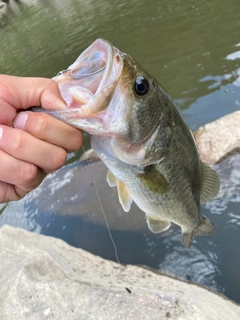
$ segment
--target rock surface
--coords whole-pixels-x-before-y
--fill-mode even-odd
[[[8,15],[14,13],[19,13],[19,4],[23,3],[21,4],[28,6],[28,7],[35,6],[41,1],[39,0],[0,0],[0,27],[4,25],[6,21],[5,20]]]
[[[221,118],[198,129],[195,134],[196,140],[199,150],[200,156],[203,162],[210,164],[215,164],[220,162],[226,158],[232,155],[240,152],[240,111],[236,111]]]
[[[7,9],[7,4],[4,2],[0,0],[0,27],[2,23],[2,21],[6,16],[8,8]]]
[[[221,296],[195,285],[185,283],[175,279],[152,272],[143,268],[129,265],[125,266],[108,261],[84,251],[70,246],[58,239],[35,234],[8,226],[0,228],[0,281],[1,285],[0,298],[0,313],[3,320],[13,319],[20,320],[32,319],[36,320],[53,319],[89,320],[94,319],[152,319],[217,320],[221,314],[221,320],[240,319],[240,307]]]

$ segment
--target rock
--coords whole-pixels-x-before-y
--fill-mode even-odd
[[[202,161],[208,164],[215,164],[220,162],[226,158],[230,156],[240,152],[240,111],[236,111],[221,118],[198,129],[195,134],[197,144]]]
[[[0,281],[1,285],[0,298],[0,309],[1,319],[23,320],[30,319],[38,320],[47,319],[69,319],[74,320],[89,319],[152,319],[217,320],[221,311],[221,320],[240,319],[240,307],[223,297],[196,285],[183,282],[170,277],[158,274],[140,267],[128,265],[124,266],[100,258],[82,250],[71,247],[61,240],[32,233],[4,225],[0,230]]]
[[[16,14],[20,12],[19,8],[19,4],[22,3],[24,5],[31,7],[32,6],[36,6],[39,2],[40,4],[40,0],[0,0],[0,26],[3,26],[5,23],[6,18],[9,14],[14,13]]]
[[[41,1],[39,0],[19,0],[19,1],[28,6],[35,6]]]
[[[5,2],[1,1],[0,2],[0,22],[6,17],[7,11],[7,4]]]
[[[7,21],[7,17],[13,15],[11,14],[16,14],[20,13],[19,5],[19,1],[13,0],[0,0],[0,27],[4,26],[5,25]]]

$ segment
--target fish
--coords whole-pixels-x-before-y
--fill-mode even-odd
[[[120,203],[125,212],[129,211],[133,202],[145,213],[146,221],[149,229],[154,233],[160,233],[169,229],[172,222],[181,228],[183,244],[188,249],[197,235],[210,235],[215,228],[208,218],[202,215],[200,211],[201,204],[211,200],[217,195],[221,183],[217,174],[211,167],[201,162],[193,134],[185,122],[173,100],[165,89],[146,71],[139,64],[134,58],[119,50],[106,40],[102,39],[97,39],[86,49],[80,55],[74,63],[53,78],[57,82],[62,96],[69,107],[65,110],[34,110],[45,112],[62,121],[87,132],[91,135],[91,143],[94,150],[108,168],[107,181],[110,187],[116,187]]]

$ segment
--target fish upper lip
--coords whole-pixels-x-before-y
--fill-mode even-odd
[[[61,76],[67,73],[70,73],[73,78],[77,80],[79,79],[83,79],[83,78],[91,76],[100,72],[106,69],[106,66],[105,66],[100,69],[91,73],[86,74],[88,73],[82,75],[74,74],[71,69],[68,68],[67,70],[63,70],[58,73],[55,78],[58,78],[56,77]]]
[[[101,80],[100,80],[98,88],[96,92],[98,92],[104,88],[104,84],[106,80],[110,75],[113,67],[115,55],[119,55],[119,56],[122,61],[122,57],[120,53],[111,43],[106,40],[102,39],[97,39],[93,44],[80,54],[76,61],[65,70],[60,71],[53,79],[58,83],[69,81],[71,77],[74,80],[80,80],[97,74],[103,72]],[[91,59],[87,60],[88,56],[91,58],[91,53],[95,51],[100,53],[100,57],[98,61],[97,60],[91,64]],[[121,67],[117,75],[119,76],[121,72]],[[95,69],[95,65],[97,66],[99,63],[99,68]],[[91,70],[88,73],[88,67]],[[85,71],[81,72],[81,70],[82,69]],[[86,73],[83,72],[86,71]]]

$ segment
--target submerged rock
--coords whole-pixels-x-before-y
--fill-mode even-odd
[[[2,22],[2,21],[6,16],[8,8],[7,9],[7,4],[4,2],[0,0],[0,26]]]
[[[61,240],[32,233],[4,225],[0,230],[0,280],[1,284],[0,299],[0,307],[1,319],[23,320],[28,319],[40,320],[45,319],[69,319],[74,320],[89,319],[152,319],[217,320],[221,311],[221,320],[240,319],[240,307],[227,299],[204,288],[152,272],[143,268],[129,265],[125,266],[114,263],[93,255],[83,250],[71,247]]]
[[[19,5],[23,4],[24,5],[29,6],[27,7],[35,6],[41,1],[39,0],[0,0],[0,26],[3,26],[6,22],[6,17],[12,13],[14,13],[16,14],[20,12]]]
[[[40,1],[41,0],[17,0],[24,4],[28,6],[33,6],[37,5]]]
[[[197,144],[202,161],[208,164],[215,164],[220,162],[226,158],[230,156],[240,152],[240,111],[236,111],[221,118],[198,129],[195,134]]]

